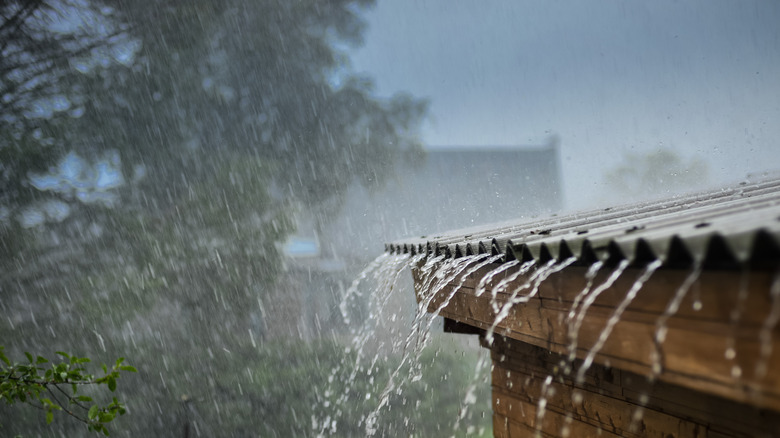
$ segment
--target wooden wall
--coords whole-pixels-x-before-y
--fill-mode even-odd
[[[569,267],[515,294],[520,286],[527,286],[531,275],[521,275],[497,289],[493,289],[517,270],[510,269],[492,279],[481,292],[478,286],[481,279],[498,265],[490,265],[474,273],[461,284],[459,278],[445,285],[423,281],[419,272],[414,273],[418,300],[427,299],[432,289],[437,291],[427,307],[452,321],[444,327],[461,332],[488,331],[496,319],[496,309],[538,287],[534,295],[512,305],[510,313],[495,326],[496,340],[491,347],[493,358],[494,425],[496,437],[535,436],[538,427],[541,436],[705,437],[780,437],[780,328],[777,323],[780,307],[777,273],[771,270],[745,271],[706,270],[699,275],[680,304],[680,309],[668,318],[666,340],[659,346],[655,341],[659,320],[682,284],[691,278],[688,270],[661,269],[655,272],[626,307],[579,386],[572,379],[635,282],[644,272],[642,268],[629,268],[590,305],[577,336],[574,364],[565,360],[570,350],[570,311],[577,295],[586,287],[586,267]],[[605,267],[593,280],[593,287],[604,284],[615,267]],[[537,411],[543,387],[548,395],[545,414],[537,424]],[[652,358],[659,352],[662,356],[651,386],[648,380],[658,362]],[[547,376],[554,376],[548,385],[543,384]]]
[[[491,350],[493,363],[492,377],[494,433],[497,438],[540,437],[656,437],[660,438],[711,437],[780,437],[780,414],[661,382],[649,383],[646,377],[596,364],[587,372],[585,382],[576,386],[570,376],[565,376],[559,365],[564,358],[545,349],[504,337],[497,337]],[[539,422],[539,400],[543,390],[546,395],[546,408]],[[544,383],[548,376],[552,376],[549,386]]]

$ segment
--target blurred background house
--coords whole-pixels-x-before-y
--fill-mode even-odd
[[[343,206],[335,217],[322,220],[321,231],[316,233],[315,218],[299,217],[297,233],[287,240],[283,251],[290,261],[287,265],[287,280],[280,283],[281,291],[289,300],[273,300],[273,323],[280,333],[298,332],[303,338],[317,337],[319,328],[337,326],[340,318],[336,310],[344,291],[357,273],[385,249],[380,244],[405,237],[418,236],[455,229],[551,214],[561,210],[562,198],[558,139],[554,137],[542,145],[488,146],[428,146],[424,160],[401,168],[379,190],[371,191],[354,184],[346,193]]]

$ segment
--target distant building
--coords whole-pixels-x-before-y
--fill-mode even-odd
[[[331,327],[342,318],[336,310],[345,290],[358,272],[383,251],[385,242],[466,227],[554,213],[561,208],[562,200],[557,141],[541,146],[463,146],[429,147],[424,161],[399,167],[381,189],[371,192],[359,186],[352,186],[345,195],[344,203],[337,214],[318,231],[314,230],[314,218],[299,217],[299,232],[288,239],[282,249],[288,259],[288,274],[275,291],[279,295],[265,304],[270,325],[282,334],[297,333],[303,339],[313,339],[321,335],[319,327]]]

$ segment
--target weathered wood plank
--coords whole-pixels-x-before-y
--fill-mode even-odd
[[[659,270],[647,282],[615,326],[595,359],[595,363],[611,365],[641,375],[648,375],[653,368],[655,354],[661,352],[663,370],[657,377],[664,381],[728,398],[780,411],[780,372],[770,372],[763,376],[756,375],[756,364],[762,359],[760,333],[772,305],[769,292],[773,277],[772,272],[704,272],[690,289],[678,312],[668,319],[666,340],[657,352],[654,341],[658,320],[679,287],[688,276],[689,272],[674,270]],[[573,301],[586,284],[586,267],[569,267],[539,284],[538,295],[523,303],[515,304],[504,321],[498,325],[495,332],[559,353],[567,353],[571,344],[568,334],[571,323],[568,316]],[[494,305],[503,306],[512,291],[528,282],[528,275],[520,276],[493,296],[492,288],[513,273],[511,269],[493,278],[481,296],[476,296],[479,279],[490,270],[486,267],[470,277],[441,312],[442,316],[482,329],[488,329],[496,318]],[[584,315],[577,337],[576,356],[582,360],[599,340],[608,321],[641,270],[629,269],[612,286],[603,291]],[[765,359],[769,370],[780,370],[780,327],[773,327],[771,342],[772,354]],[[451,285],[442,289],[429,306],[430,311],[436,311],[453,290]],[[610,270],[605,268],[593,281],[594,287],[603,283]],[[699,310],[694,309],[694,301],[702,303]]]
[[[494,398],[495,409],[509,419],[509,438],[532,437],[537,430],[537,405],[513,397],[504,393],[495,393]],[[563,429],[567,428],[570,437],[619,437],[619,435],[589,423],[574,419],[555,411],[546,411],[543,417],[539,429],[543,436],[552,437],[560,437]]]
[[[703,271],[690,288],[676,315],[685,318],[724,321],[730,321],[734,309],[739,305],[743,308],[739,318],[739,325],[762,326],[773,304],[769,292],[777,273],[761,269],[760,271]],[[692,271],[675,269],[661,269],[650,278],[628,308],[655,315],[661,315],[674,295]],[[579,266],[571,266],[560,272],[551,275],[539,285],[539,297],[570,305],[587,284],[586,275],[588,268]],[[617,306],[643,270],[634,267],[625,270],[612,286],[600,294],[595,304],[613,308]],[[502,265],[496,263],[486,266],[469,276],[463,284],[464,289],[475,289],[483,276]],[[495,276],[486,286],[486,295],[501,281],[518,271],[517,266]],[[518,277],[510,286],[499,293],[506,295],[529,280],[531,273]],[[614,268],[603,267],[593,281],[594,287],[603,284]],[[702,306],[696,310],[694,304],[697,297]],[[740,299],[741,290],[747,299]]]
[[[494,438],[509,438],[509,419],[504,415],[494,413],[493,418],[493,432]]]
[[[538,407],[545,379],[553,376],[546,388],[546,415],[569,418],[618,435],[628,437],[703,437],[718,432],[717,436],[748,437],[774,436],[780,429],[780,414],[769,411],[761,411],[752,407],[660,382],[649,383],[644,376],[596,365],[588,371],[588,378],[584,384],[577,384],[558,369],[559,357],[543,349],[506,338],[499,338],[492,350],[493,364],[492,381],[496,411],[533,429],[537,423],[528,418],[530,411]],[[562,429],[554,430],[544,429],[550,436],[561,436]],[[644,406],[641,410],[641,416],[634,420],[640,406]],[[573,433],[569,436],[587,436]]]

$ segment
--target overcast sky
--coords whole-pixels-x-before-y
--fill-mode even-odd
[[[780,168],[780,0],[627,1],[623,0],[564,1],[478,0],[379,0],[376,8],[368,12],[369,27],[364,46],[353,53],[353,70],[372,75],[382,96],[404,90],[431,100],[431,121],[425,125],[423,141],[431,145],[499,145],[542,144],[551,132],[560,135],[565,195],[569,207],[583,207],[604,194],[603,171],[619,163],[626,151],[647,152],[664,145],[674,147],[685,157],[699,156],[708,162],[711,182],[718,183],[739,180],[748,173]]]

